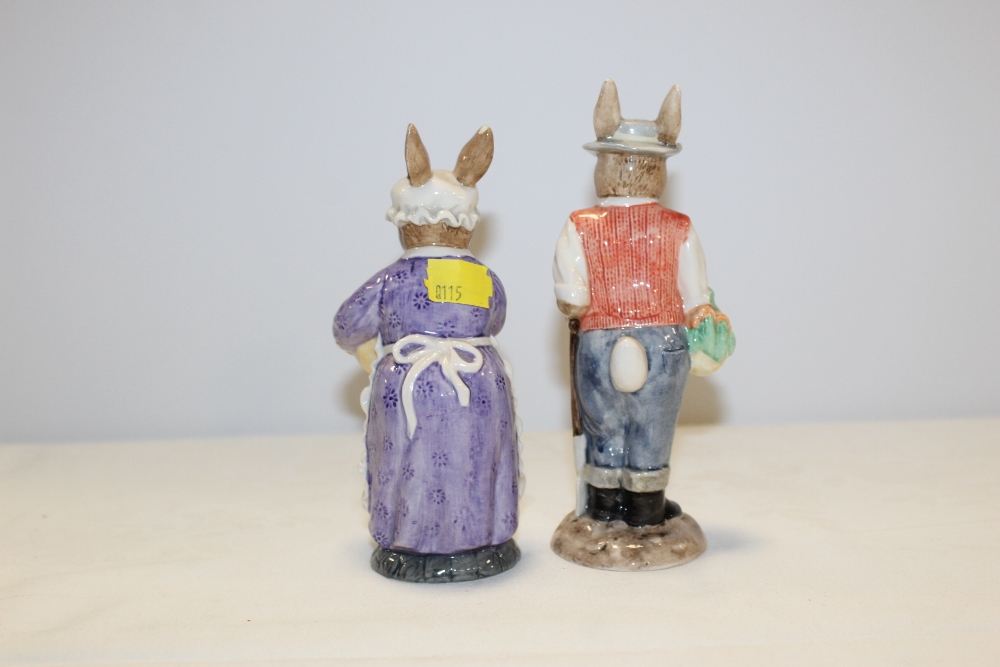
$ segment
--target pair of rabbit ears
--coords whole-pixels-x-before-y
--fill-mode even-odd
[[[485,125],[466,143],[459,155],[453,173],[457,181],[467,187],[474,187],[486,172],[492,162],[494,151],[494,142],[492,129]],[[411,186],[420,186],[430,180],[433,175],[428,154],[416,128],[412,123],[408,125],[405,146],[405,156],[408,180]]]
[[[615,83],[612,79],[606,79],[603,85],[594,112],[594,129],[598,139],[609,139],[618,131],[623,119],[621,113],[618,92]],[[681,128],[681,92],[679,86],[674,85],[668,93],[661,106],[658,116],[654,122],[657,130],[657,138],[660,143],[670,145],[675,145]]]

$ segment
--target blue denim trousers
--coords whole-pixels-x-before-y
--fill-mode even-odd
[[[690,364],[685,330],[682,325],[631,329],[587,331],[580,335],[576,359],[575,382],[578,405],[586,441],[585,464],[582,474],[588,483],[603,488],[621,487],[638,492],[660,491],[667,486],[672,443]],[[632,337],[645,349],[648,365],[648,376],[644,385],[633,393],[622,393],[613,386],[610,361],[612,349],[622,336]]]

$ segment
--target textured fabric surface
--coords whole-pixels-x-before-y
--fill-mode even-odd
[[[626,327],[676,325],[684,323],[684,306],[678,287],[678,253],[687,235],[691,220],[685,215],[668,209],[657,203],[635,206],[596,207],[575,212],[570,216],[582,241],[588,267],[591,298],[589,309],[581,321],[581,331]]]
[[[449,338],[467,338],[495,335],[503,328],[506,312],[506,298],[502,284],[492,271],[488,273],[493,282],[494,296],[488,309],[462,304],[434,302],[430,299],[426,285],[428,260],[435,258],[413,257],[399,260],[376,274],[357,290],[339,309],[334,321],[334,335],[338,345],[351,352],[365,342],[380,335],[384,345],[392,344],[406,335],[417,333]],[[471,257],[452,257],[480,265],[479,261]]]
[[[381,358],[372,379],[366,435],[367,481],[369,486],[370,532],[381,547],[420,553],[448,554],[506,542],[517,528],[518,462],[512,393],[502,360],[492,346],[479,346],[484,362],[478,372],[459,375],[470,391],[469,405],[461,406],[454,385],[446,379],[438,363],[431,365],[417,377],[413,390],[417,427],[410,438],[402,400],[404,379],[410,364],[398,364],[390,354]],[[495,289],[489,308],[431,301],[426,286],[427,258],[399,259],[365,283],[343,304],[334,321],[336,342],[349,351],[379,334],[386,346],[410,334],[425,334],[445,338],[470,338],[496,335],[504,324],[506,304],[502,283],[490,272]],[[461,259],[478,264],[473,258]]]

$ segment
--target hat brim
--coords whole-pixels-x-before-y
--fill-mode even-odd
[[[678,143],[672,145],[644,142],[637,142],[603,139],[584,144],[583,148],[596,154],[610,152],[637,155],[645,155],[665,158],[675,155],[681,151],[682,145]]]

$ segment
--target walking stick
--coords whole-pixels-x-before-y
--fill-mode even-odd
[[[571,318],[568,323],[570,334],[569,346],[571,379],[571,409],[575,465],[577,474],[577,500],[576,515],[582,515],[586,509],[586,485],[581,475],[585,462],[585,441],[576,388],[576,359],[579,340],[580,319]]]
[[[571,318],[568,322],[570,337],[569,346],[571,379],[571,408],[573,435],[574,437],[583,435],[582,423],[577,400],[575,383],[576,357],[579,340],[579,335],[580,323],[579,319]]]

